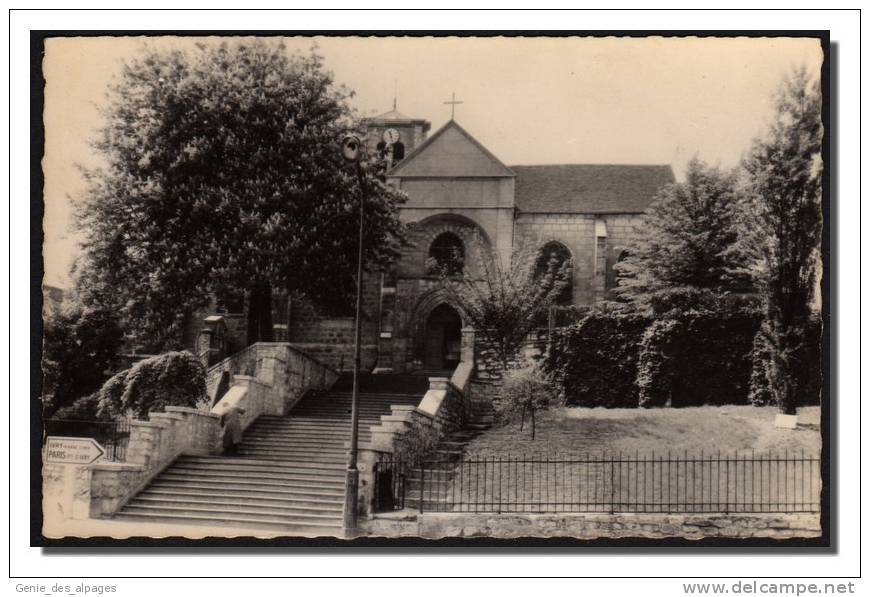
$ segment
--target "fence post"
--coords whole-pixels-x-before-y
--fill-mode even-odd
[[[610,485],[611,483],[610,492],[610,512],[612,515],[615,511],[615,506],[614,502],[615,496],[614,467],[614,458],[611,452],[610,463]]]
[[[421,462],[420,467],[421,474],[420,481],[419,511],[420,514],[422,514],[424,510],[425,483],[425,462]]]

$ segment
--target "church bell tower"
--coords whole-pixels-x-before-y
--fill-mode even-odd
[[[396,165],[425,140],[432,124],[425,119],[411,118],[397,111],[394,100],[393,109],[380,115],[365,119],[367,151],[371,155],[384,155],[390,157],[392,165]]]

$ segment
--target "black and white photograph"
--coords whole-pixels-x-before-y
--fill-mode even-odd
[[[321,541],[336,547],[362,540],[445,540],[625,542],[785,546],[825,544],[830,490],[825,413],[830,404],[827,226],[830,205],[827,119],[829,42],[826,33],[560,35],[390,34],[117,33],[45,35],[33,65],[43,78],[42,251],[41,264],[41,376],[32,400],[40,424],[41,534],[45,539],[90,538],[282,539]]]

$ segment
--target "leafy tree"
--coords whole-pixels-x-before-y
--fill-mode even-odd
[[[739,241],[743,233],[735,176],[708,165],[696,158],[689,162],[685,182],[667,185],[658,194],[646,213],[645,224],[628,247],[628,256],[615,266],[618,277],[617,295],[641,311],[665,311],[675,308],[691,308],[691,303],[706,296],[714,297],[731,292],[739,292],[752,289],[747,255]]]
[[[162,411],[167,405],[178,406],[196,407],[197,403],[206,397],[205,369],[199,359],[188,351],[166,353],[139,361],[130,368],[111,377],[102,387],[99,392],[98,415],[102,418],[116,419],[128,415],[145,419],[150,411]]]
[[[501,396],[497,411],[499,420],[505,423],[513,421],[519,418],[521,422],[520,431],[523,430],[526,414],[530,420],[531,440],[536,438],[536,411],[546,410],[562,403],[554,385],[537,362],[523,368],[511,369],[504,375],[501,390]]]
[[[765,319],[760,333],[762,345],[757,352],[769,355],[769,363],[763,368],[776,402],[783,413],[794,414],[800,399],[805,371],[817,369],[818,365],[810,362],[814,353],[818,359],[819,327],[812,324],[817,268],[819,263],[822,226],[821,210],[822,188],[822,146],[823,130],[821,118],[822,99],[819,81],[804,68],[794,72],[784,80],[774,99],[775,114],[765,136],[755,140],[744,162],[750,195],[746,205],[746,219],[752,231],[745,244],[758,263],[757,285],[762,296]]]
[[[47,314],[44,319],[42,368],[43,372],[43,418],[52,418],[57,411],[98,390],[105,380],[107,375],[116,365],[123,339],[122,332],[114,315],[106,309],[90,307],[74,304]]]
[[[508,264],[503,263],[500,255],[477,239],[471,245],[476,257],[473,263],[480,265],[462,276],[441,275],[441,280],[450,297],[466,316],[480,339],[494,350],[502,371],[506,371],[521,348],[528,334],[539,325],[541,316],[559,297],[570,280],[571,261],[561,261],[555,256],[548,257],[546,267],[541,266],[542,253],[527,239],[521,239],[515,246]]]
[[[356,171],[341,160],[339,142],[355,123],[347,101],[352,94],[334,83],[319,54],[291,55],[280,42],[245,41],[199,44],[194,51],[147,51],[125,66],[119,80],[109,90],[104,124],[93,146],[103,156],[106,166],[84,172],[89,188],[79,208],[79,223],[86,237],[79,273],[80,289],[90,301],[117,309],[130,329],[154,351],[173,344],[182,315],[207,304],[212,294],[245,293],[249,309],[249,342],[272,339],[271,298],[273,288],[302,292],[327,311],[344,308],[353,296],[360,183]],[[384,184],[384,162],[365,160],[360,169],[366,192],[366,264],[375,268],[396,257],[405,231],[396,213],[405,196]]]

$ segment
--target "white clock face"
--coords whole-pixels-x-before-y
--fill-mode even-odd
[[[393,128],[391,128],[384,131],[383,135],[383,139],[385,143],[390,144],[394,144],[399,140],[400,136],[397,130]]]

